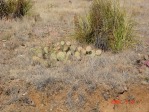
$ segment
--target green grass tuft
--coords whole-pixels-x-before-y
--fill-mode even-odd
[[[133,22],[131,18],[127,15],[125,9],[120,7],[120,5],[118,1],[106,0],[94,0],[88,14],[87,13],[85,17],[75,17],[75,21],[74,19],[75,25],[75,37],[78,41],[82,43],[86,43],[91,44],[91,43],[95,45],[95,47],[105,50],[111,50],[115,52],[120,51],[128,47],[133,45],[134,41],[133,36]]]

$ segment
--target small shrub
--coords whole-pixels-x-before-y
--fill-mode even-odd
[[[6,16],[8,15],[7,10],[7,6],[5,1],[4,0],[0,0],[0,17],[1,19]]]
[[[75,17],[75,21],[74,19],[75,25],[75,38],[81,42],[84,43],[84,42],[89,44],[92,43],[96,46],[95,47],[99,48],[103,50],[108,50],[119,51],[133,44],[133,23],[126,13],[126,11],[120,7],[120,5],[118,1],[106,0],[94,0],[88,14],[86,14],[85,18],[79,17]]]
[[[17,1],[15,0],[9,0],[6,2],[7,6],[7,10],[9,14],[13,14],[15,10],[17,5]]]
[[[28,13],[32,6],[31,1],[29,0],[6,0],[8,1],[1,0],[3,1],[2,4],[2,8],[1,6],[0,12],[1,14],[0,15],[6,16],[10,16],[14,18],[19,18],[24,16]]]
[[[14,9],[14,17],[20,17],[24,16],[28,13],[32,6],[32,5],[30,0],[18,0],[16,3],[16,7]]]

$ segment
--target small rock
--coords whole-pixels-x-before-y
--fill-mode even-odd
[[[87,46],[86,49],[87,52],[91,52],[92,49],[91,46]]]
[[[68,61],[66,62],[70,64],[72,62],[70,60],[66,60]]]
[[[99,56],[101,55],[102,51],[100,50],[96,50],[96,55]]]
[[[58,46],[53,49],[56,51],[58,51],[62,49],[60,48],[62,47]]]
[[[103,98],[107,101],[110,97],[110,94],[107,92],[103,93],[102,94]]]
[[[149,56],[148,55],[144,55],[144,59],[147,60],[149,59]]]
[[[39,53],[36,55],[40,58],[43,58],[43,53]]]
[[[82,47],[78,47],[77,49],[80,53],[83,48]]]
[[[149,67],[149,60],[148,60],[143,63],[148,67]]]
[[[145,81],[142,81],[141,84],[144,85],[148,85],[149,83]]]
[[[124,85],[124,90],[127,91],[129,89],[125,86]]]
[[[67,41],[66,44],[67,46],[71,46],[71,42]]]
[[[82,48],[81,53],[85,55],[86,54],[86,50],[84,48],[83,50]]]
[[[58,42],[54,45],[56,46],[60,46],[60,43]]]

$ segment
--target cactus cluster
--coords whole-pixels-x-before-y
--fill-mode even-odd
[[[83,58],[81,57],[89,56],[93,57],[98,56],[100,56],[102,52],[102,51],[98,49],[98,50],[93,49],[91,46],[88,46],[84,48],[85,47],[74,45],[72,45],[71,42],[67,41],[68,42],[62,41],[55,43],[51,43],[50,45],[42,47],[39,47],[33,50],[35,52],[33,52],[34,54],[32,58],[34,64],[37,63],[43,65],[47,67],[51,66],[52,61],[53,62],[56,63],[57,61],[64,62],[68,62],[66,61],[70,62],[71,59],[81,60]]]

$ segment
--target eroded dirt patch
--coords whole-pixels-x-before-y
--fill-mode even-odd
[[[0,100],[1,103],[0,108],[1,112],[28,112],[26,111],[35,112],[88,112],[134,112],[138,111],[147,112],[149,111],[149,106],[148,108],[149,102],[149,87],[147,86],[143,86],[133,85],[127,89],[123,92],[116,92],[117,88],[110,88],[101,86],[97,86],[96,84],[90,82],[90,83],[82,81],[82,82],[76,84],[76,85],[68,83],[64,83],[63,81],[56,81],[48,82],[45,87],[43,84],[36,86],[29,83],[25,83],[24,81],[20,80],[14,81],[16,80],[11,80],[10,83],[4,84],[8,86],[6,86],[2,85],[0,91],[1,96],[2,96]]]

